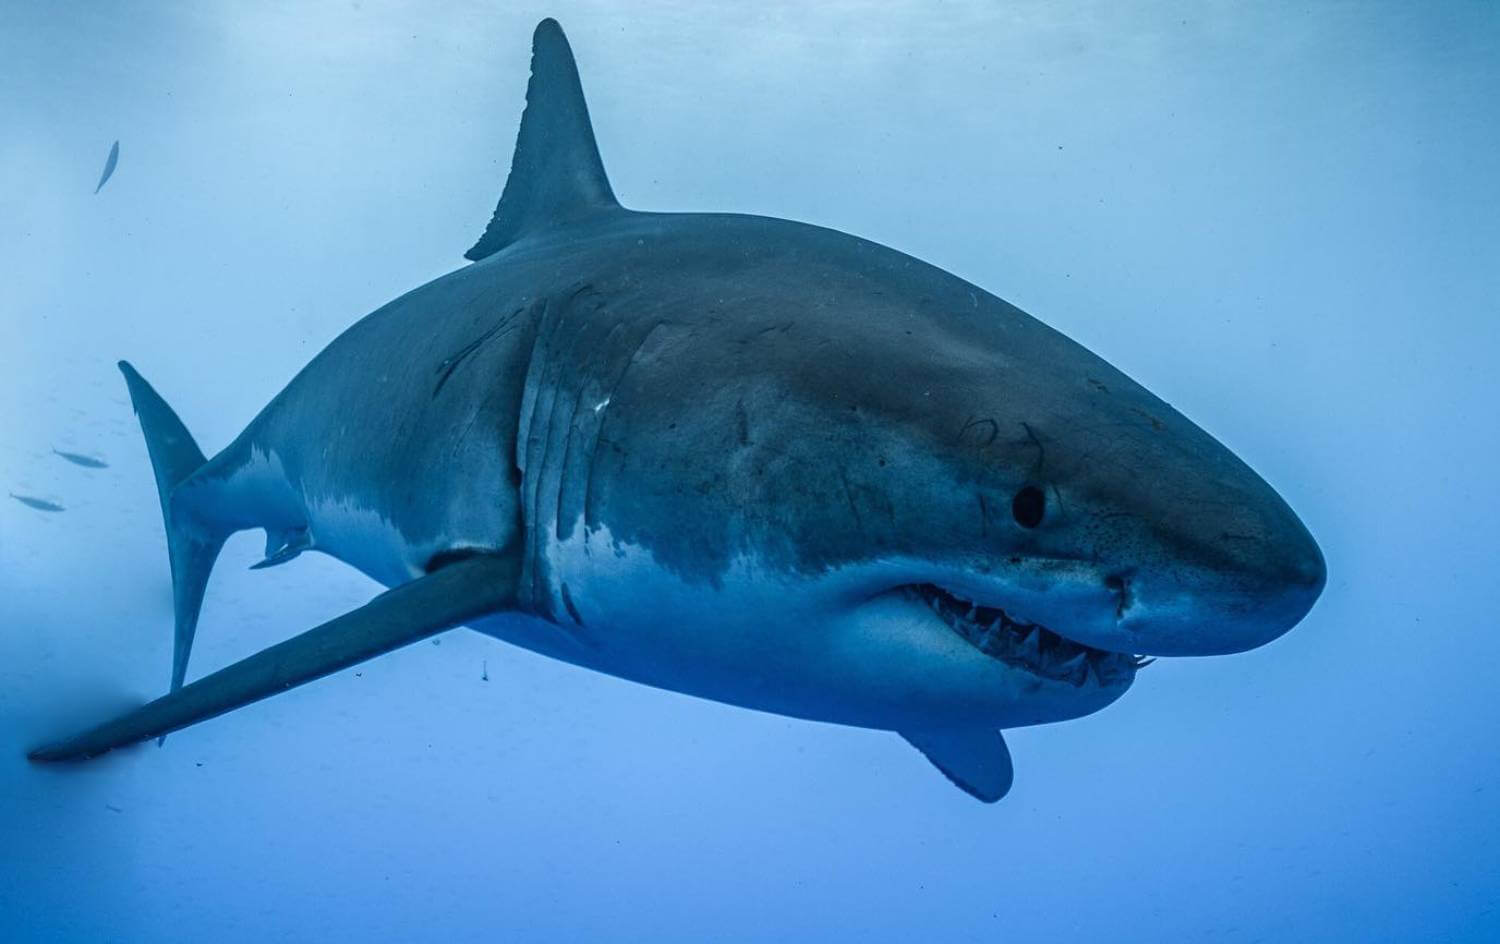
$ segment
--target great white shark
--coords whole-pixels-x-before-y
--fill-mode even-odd
[[[121,363],[155,470],[173,575],[176,637],[169,695],[29,756],[40,762],[79,758],[158,736],[459,625],[571,663],[654,686],[782,715],[899,732],[961,788],[987,802],[1003,796],[1013,776],[1001,729],[1079,718],[1123,696],[1147,657],[1238,653],[1274,640],[1304,618],[1325,585],[1325,560],[1307,529],[1271,486],[1213,437],[1093,353],[983,289],[893,249],[822,227],[750,215],[637,212],[617,203],[600,160],[573,57],[560,26],[549,18],[535,29],[531,75],[511,170],[492,221],[462,268],[386,304],[335,339],[219,454],[208,460],[171,409],[130,365]],[[246,528],[266,531],[266,567],[314,549],[351,564],[390,589],[363,607],[185,686],[187,663],[208,575],[227,536]]]

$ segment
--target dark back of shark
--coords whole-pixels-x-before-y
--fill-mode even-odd
[[[791,716],[899,731],[971,795],[993,802],[1009,789],[1013,772],[1000,729],[1077,717],[1101,709],[1129,689],[1146,655],[1198,655],[1242,651],[1278,637],[1306,615],[1325,583],[1323,557],[1301,522],[1269,486],[1212,437],[1098,357],[990,293],[892,249],[827,229],[750,215],[634,213],[616,203],[598,155],[572,55],[557,23],[544,20],[534,35],[533,70],[511,172],[493,220],[464,268],[405,295],[358,322],[314,359],[223,452],[207,460],[168,406],[131,367],[122,363],[157,475],[176,589],[176,643],[170,695],[31,756],[40,761],[82,757],[169,732],[460,624],[564,660],[659,687]],[[313,548],[347,561],[392,589],[364,607],[184,687],[186,668],[207,575],[228,534],[264,528],[270,567]]]

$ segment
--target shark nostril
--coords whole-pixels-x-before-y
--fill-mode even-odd
[[[1302,558],[1297,562],[1296,569],[1298,580],[1305,587],[1313,591],[1314,596],[1321,592],[1326,583],[1327,577],[1326,563],[1320,549],[1315,543],[1309,542],[1307,550]]]
[[[1106,587],[1116,598],[1116,620],[1123,619],[1125,611],[1129,608],[1131,600],[1129,582],[1125,576],[1118,574],[1110,574],[1105,578],[1104,583]]]

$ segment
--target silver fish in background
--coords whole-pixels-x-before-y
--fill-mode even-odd
[[[112,176],[117,166],[119,155],[119,142],[117,139],[113,144],[108,155],[102,172],[94,193],[98,194],[104,185]]]
[[[985,290],[898,251],[826,228],[750,215],[636,212],[617,203],[598,153],[572,54],[558,24],[545,19],[534,33],[532,73],[512,166],[494,217],[463,268],[388,303],[329,344],[222,453],[207,459],[172,410],[130,365],[121,363],[146,439],[166,516],[177,623],[170,695],[30,756],[42,762],[84,757],[181,728],[460,624],[599,672],[753,709],[900,733],[967,793],[991,802],[1008,792],[1013,770],[1001,729],[1083,717],[1118,700],[1150,657],[1239,653],[1278,638],[1306,615],[1326,582],[1322,553],[1300,520],[1267,483],[1209,434],[1094,354]],[[183,685],[206,580],[225,539],[246,528],[266,531],[265,567],[283,564],[316,547],[393,588],[362,607],[191,684]]]
[[[108,463],[102,459],[88,455],[54,449],[53,454],[75,465],[91,469],[102,469],[108,467]]]
[[[47,500],[18,494],[11,492],[7,495],[26,506],[40,511],[52,513],[66,511],[65,507],[57,503]]]

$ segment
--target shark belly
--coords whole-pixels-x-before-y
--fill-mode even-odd
[[[475,630],[552,658],[649,686],[785,716],[885,730],[973,726],[977,718],[991,717],[997,725],[1027,723],[1002,713],[1015,700],[1015,677],[952,634],[927,632],[895,603],[886,611],[877,603],[854,620],[838,606],[808,605],[786,576],[743,558],[711,588],[662,567],[646,549],[613,539],[607,528],[579,528],[567,539],[550,541],[546,550],[559,610],[552,619],[519,613],[498,614],[469,624]]]

